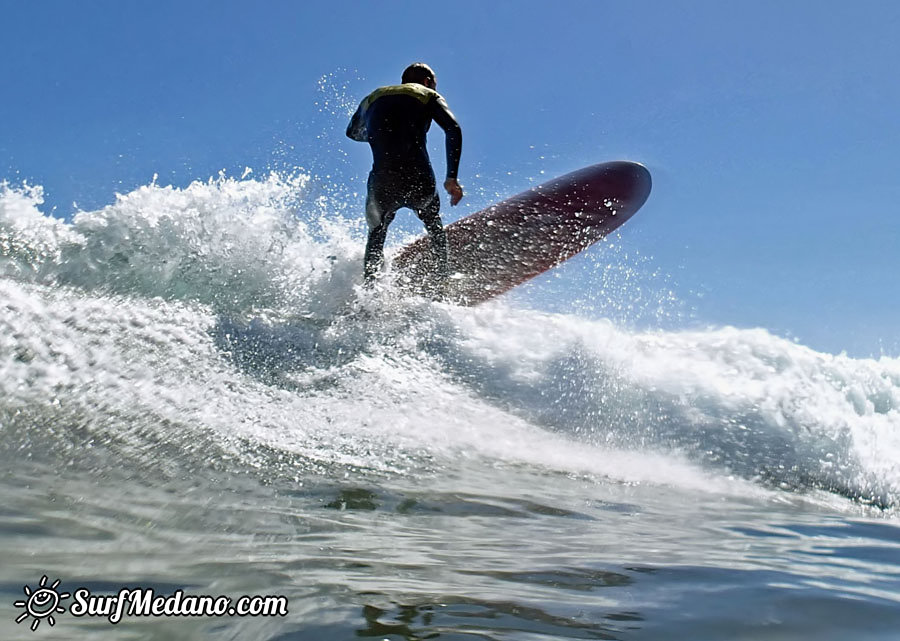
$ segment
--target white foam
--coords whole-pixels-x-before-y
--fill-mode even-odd
[[[22,408],[49,417],[87,417],[79,427],[133,457],[153,457],[149,443],[210,440],[246,464],[271,464],[253,444],[319,463],[360,466],[397,473],[466,456],[604,476],[622,481],[664,483],[692,489],[723,489],[733,474],[788,488],[824,487],[881,503],[896,503],[900,484],[900,360],[864,360],[818,353],[760,330],[634,331],[608,322],[518,309],[502,301],[470,310],[403,298],[390,291],[360,292],[361,224],[334,217],[328,199],[312,195],[309,178],[269,176],[261,180],[220,178],[179,189],[151,184],[119,197],[114,204],[64,222],[41,215],[40,189],[3,187],[0,197],[0,237],[3,241],[0,320],[2,410],[8,425]],[[73,438],[58,424],[60,442]]]

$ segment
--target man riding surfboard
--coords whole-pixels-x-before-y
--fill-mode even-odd
[[[426,134],[433,120],[445,131],[447,168],[444,186],[450,197],[450,205],[455,206],[463,198],[463,191],[457,179],[462,143],[461,129],[445,100],[436,91],[436,77],[432,69],[424,63],[415,63],[404,69],[400,85],[380,87],[366,97],[353,115],[347,129],[347,136],[354,140],[369,143],[373,154],[373,166],[367,181],[366,216],[369,228],[364,267],[365,283],[371,284],[384,263],[383,251],[387,230],[398,209],[405,207],[413,210],[424,224],[429,235],[438,280],[443,281],[448,277],[448,245],[440,215],[440,201],[436,188],[436,181],[426,147]]]

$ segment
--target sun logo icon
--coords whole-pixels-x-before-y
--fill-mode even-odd
[[[50,626],[55,626],[54,613],[65,613],[65,608],[59,605],[61,600],[67,598],[71,594],[56,592],[61,581],[58,579],[47,588],[48,577],[44,575],[40,580],[38,589],[33,592],[28,585],[24,585],[24,591],[28,599],[14,602],[14,606],[26,609],[16,620],[17,625],[30,616],[34,618],[31,628],[32,632],[37,629],[41,620],[46,618]]]

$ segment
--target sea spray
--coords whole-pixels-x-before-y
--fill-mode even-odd
[[[645,482],[722,491],[735,475],[788,494],[821,488],[884,507],[895,505],[900,491],[900,365],[896,359],[865,360],[819,353],[762,331],[727,328],[687,331],[640,330],[608,321],[535,311],[502,300],[469,310],[400,296],[387,282],[374,293],[360,288],[361,225],[330,214],[327,199],[308,198],[308,177],[220,178],[179,189],[151,184],[118,197],[114,204],[94,212],[79,212],[68,222],[42,215],[40,188],[4,186],[0,200],[4,304],[0,309],[4,447],[21,455],[92,461],[91,450],[112,452],[123,467],[177,471],[229,462],[268,474],[300,475],[325,465],[402,475],[452,468],[459,457],[596,475],[625,482]]]

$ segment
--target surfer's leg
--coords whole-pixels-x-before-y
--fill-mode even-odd
[[[446,279],[449,275],[449,267],[448,244],[446,233],[444,230],[440,216],[440,200],[437,193],[433,192],[431,198],[421,207],[414,209],[424,224],[429,236],[432,254],[435,262],[436,274],[439,279]]]
[[[364,277],[366,284],[371,284],[377,274],[382,268],[384,261],[384,254],[383,249],[385,242],[388,227],[394,216],[395,212],[390,212],[383,215],[377,225],[369,228],[368,238],[365,252],[364,267]]]
[[[379,197],[381,191],[371,175],[368,182],[368,191],[366,203],[366,217],[369,228],[368,238],[365,252],[364,267],[364,280],[367,285],[371,285],[376,275],[380,270],[384,261],[383,249],[386,238],[387,229],[394,217],[397,208],[389,209],[390,205],[386,206],[383,198]]]

